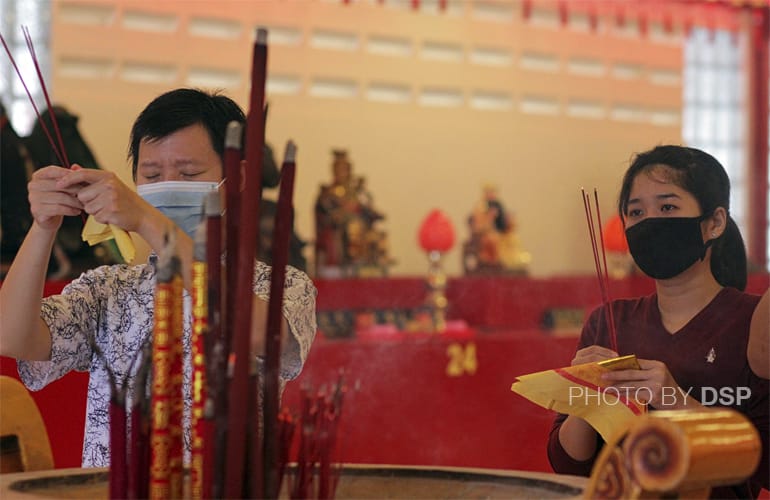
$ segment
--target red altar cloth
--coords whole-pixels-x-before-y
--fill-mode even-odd
[[[544,445],[554,415],[511,392],[510,387],[516,376],[568,364],[574,351],[575,338],[555,338],[539,332],[500,332],[458,340],[435,335],[412,335],[401,341],[317,340],[298,383],[288,384],[283,400],[284,406],[299,411],[299,385],[307,381],[315,388],[336,380],[339,368],[345,367],[348,392],[345,397],[340,428],[340,457],[343,462],[418,465],[462,466],[550,472]]]

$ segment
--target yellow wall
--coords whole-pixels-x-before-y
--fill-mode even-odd
[[[618,32],[604,19],[598,34],[583,30],[577,17],[567,26],[552,25],[553,10],[537,10],[529,22],[521,21],[519,2],[477,3],[453,1],[447,13],[415,12],[409,8],[364,1],[349,4],[320,0],[204,1],[105,1],[88,3],[64,0],[53,3],[52,57],[54,98],[81,116],[81,130],[101,163],[131,181],[125,158],[130,125],[143,106],[158,94],[176,86],[200,85],[202,75],[226,84],[226,92],[246,107],[253,29],[265,25],[274,37],[269,49],[269,118],[266,135],[281,159],[284,142],[291,137],[299,147],[296,191],[297,229],[302,239],[314,239],[312,209],[319,185],[330,180],[331,148],[347,148],[356,174],[366,177],[377,207],[386,213],[392,255],[398,262],[392,274],[424,274],[427,264],[416,242],[417,227],[430,209],[441,208],[452,218],[460,241],[467,237],[466,219],[486,182],[496,183],[503,202],[516,214],[521,242],[533,255],[532,272],[535,276],[590,272],[593,268],[579,187],[598,188],[605,218],[612,214],[621,176],[632,154],[663,142],[680,142],[681,41]],[[406,92],[406,102],[381,102],[368,99],[371,88],[392,87]],[[425,92],[445,91],[459,100],[458,106],[440,107],[421,105]],[[318,97],[316,84],[331,81],[354,94],[348,97]],[[406,54],[378,55],[371,42],[394,38]],[[460,274],[459,242],[446,259],[447,272]],[[475,98],[491,94],[501,109],[475,109]],[[570,116],[574,104],[586,104],[594,118]],[[531,106],[550,108],[552,115],[527,112]],[[493,54],[493,65],[478,64],[478,57]],[[196,34],[201,27],[216,30],[218,36]]]

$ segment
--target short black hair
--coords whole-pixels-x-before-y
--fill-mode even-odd
[[[224,143],[227,126],[232,120],[245,124],[246,118],[242,109],[230,98],[218,92],[210,92],[189,88],[180,88],[165,93],[157,97],[144,108],[135,121],[131,131],[128,156],[132,164],[132,177],[136,182],[139,146],[143,140],[151,141],[161,139],[177,131],[192,125],[199,124],[206,129],[214,149],[221,159],[224,155]]]

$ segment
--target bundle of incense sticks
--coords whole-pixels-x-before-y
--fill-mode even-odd
[[[301,415],[294,425],[299,427],[299,441],[296,471],[288,492],[290,498],[299,499],[309,498],[328,499],[334,497],[339,478],[340,466],[334,466],[338,444],[338,431],[344,397],[347,390],[342,373],[328,392],[322,387],[314,396],[307,384],[301,388]],[[282,435],[291,438],[293,431],[282,429]],[[291,420],[287,420],[283,425],[292,425]],[[280,470],[285,470],[285,464],[281,464]]]
[[[141,350],[139,367],[135,376],[134,391],[131,412],[131,431],[127,493],[126,498],[141,499],[149,497],[149,488],[151,455],[150,442],[151,423],[150,419],[151,411],[151,403],[148,388],[152,366],[152,342],[148,340]],[[110,498],[122,498],[114,495]]]
[[[123,377],[118,377],[101,349],[92,336],[87,340],[95,355],[103,364],[108,376],[111,392],[109,410],[110,432],[109,438],[111,454],[110,459],[109,497],[114,499],[121,498],[139,498],[134,494],[136,481],[133,471],[131,459],[135,457],[141,457],[140,450],[133,450],[141,443],[147,443],[141,434],[142,427],[141,412],[132,415],[131,439],[129,439],[127,405],[128,385],[127,380],[138,360],[140,364],[137,379],[146,383],[146,379],[142,378],[141,374],[148,365],[149,353],[146,349],[140,349],[131,361],[128,371]],[[129,441],[132,445],[132,450],[127,449]],[[134,405],[141,400],[134,398]]]
[[[582,197],[584,205],[588,229],[601,296],[604,307],[605,316],[609,330],[610,348],[617,353],[617,338],[609,288],[609,278],[603,234],[603,228],[599,205],[598,191],[594,188],[594,196],[596,216],[596,223],[594,220],[593,212],[591,208],[591,200],[588,194],[581,188]],[[601,248],[601,257],[598,249]]]

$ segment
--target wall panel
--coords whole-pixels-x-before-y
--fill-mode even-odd
[[[287,138],[295,139],[299,148],[296,191],[297,227],[302,239],[314,239],[312,208],[321,183],[329,182],[332,148],[347,148],[356,174],[366,176],[377,207],[386,213],[392,256],[398,261],[393,274],[423,274],[428,264],[415,241],[421,219],[433,208],[445,209],[453,221],[460,241],[467,237],[466,219],[487,181],[495,183],[506,206],[516,214],[522,244],[533,254],[532,271],[537,276],[591,272],[592,262],[579,193],[580,186],[599,187],[603,214],[612,214],[621,175],[632,153],[665,142],[680,142],[681,87],[675,78],[660,86],[650,75],[681,72],[682,47],[675,41],[657,41],[604,30],[595,33],[523,21],[519,2],[510,2],[510,15],[483,13],[471,2],[452,3],[451,13],[434,14],[365,1],[348,4],[326,1],[171,1],[107,0],[96,3],[66,0],[53,3],[53,87],[55,98],[81,116],[81,129],[101,162],[131,181],[125,158],[130,123],[146,103],[161,92],[209,74],[234,83],[225,92],[246,106],[253,31],[256,26],[276,27],[279,35],[269,54],[269,75],[275,78],[271,93],[267,138],[280,153]],[[136,65],[174,67],[173,81],[128,81],[120,76]],[[419,97],[425,90],[448,92],[456,104],[448,108],[422,105]],[[342,82],[352,90],[334,98],[311,94],[314,82]],[[522,55],[535,53],[555,62],[549,72],[521,67]],[[423,57],[424,46],[457,47],[460,55],[442,61]],[[338,49],[313,47],[313,35],[333,33],[356,43],[332,44]],[[571,70],[570,61],[587,59],[605,68],[594,77]],[[102,71],[73,73],[67,61],[97,61]],[[523,112],[533,99],[552,103],[550,116]],[[448,272],[460,272],[459,242],[445,260]],[[397,40],[397,51],[372,50],[371,40]],[[618,78],[616,67],[638,68],[633,78]],[[372,100],[372,87],[387,97]],[[73,22],[74,12],[91,23]],[[583,103],[583,113],[575,113],[575,103]],[[483,106],[478,102],[499,102],[500,106]],[[130,29],[124,24],[127,16],[134,20]],[[478,53],[497,56],[482,61]],[[202,30],[208,21],[213,31]]]

